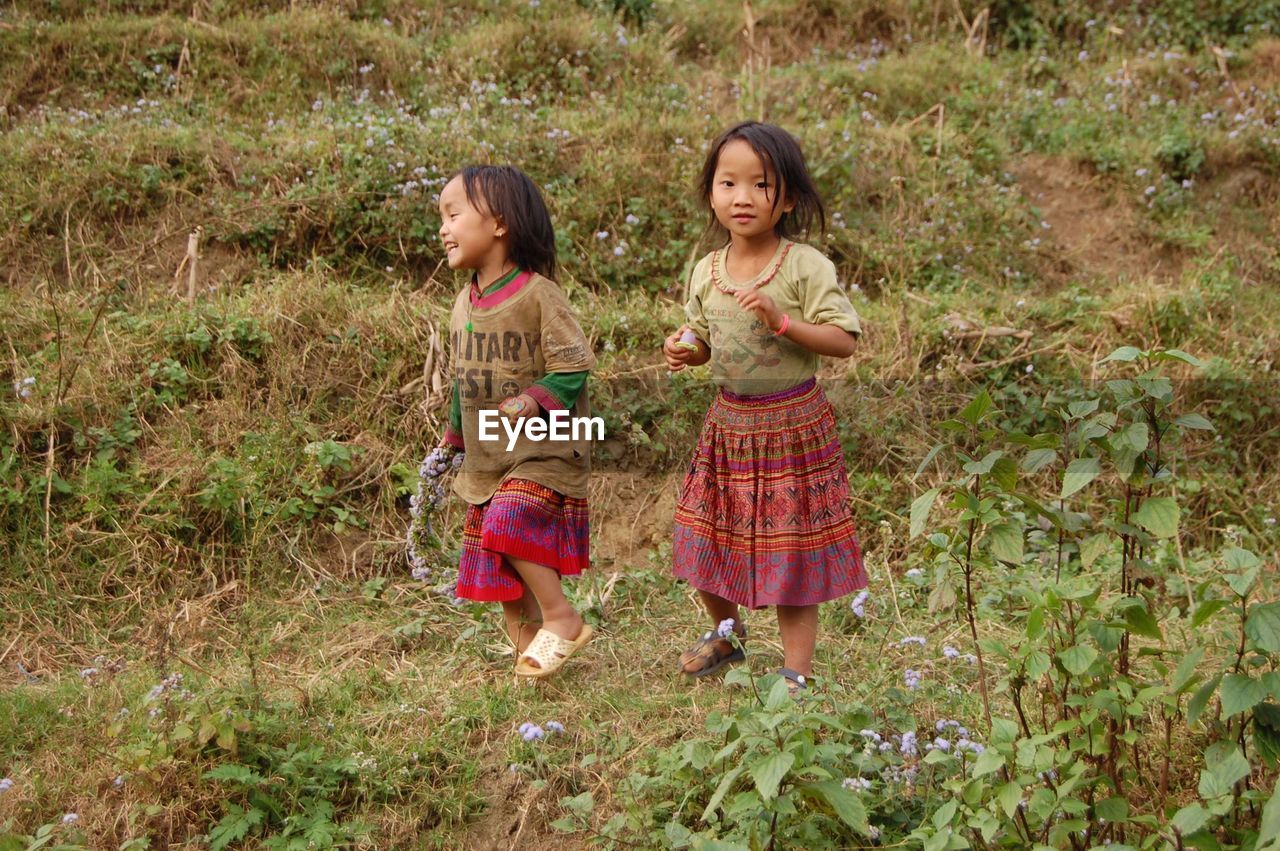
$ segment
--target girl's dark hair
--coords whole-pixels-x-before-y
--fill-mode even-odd
[[[816,220],[821,234],[826,228],[824,207],[806,165],[798,141],[790,134],[778,126],[748,120],[730,128],[714,140],[709,149],[698,183],[699,196],[709,212],[708,232],[724,232],[709,205],[720,153],[727,144],[735,140],[744,140],[773,173],[778,184],[772,203],[774,207],[785,201],[794,203],[793,211],[783,214],[775,227],[775,233],[782,238],[809,233]]]
[[[549,212],[537,185],[518,168],[508,165],[472,165],[462,169],[454,176],[461,177],[468,202],[477,209],[487,212],[505,226],[510,259],[520,268],[550,278],[555,278],[557,265],[555,236]]]

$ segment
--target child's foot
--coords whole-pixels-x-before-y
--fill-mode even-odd
[[[533,625],[533,632],[518,650],[518,665],[538,671],[542,666],[536,658],[524,655],[535,639],[537,633],[544,630],[552,634],[557,638],[569,643],[575,643],[580,639],[586,626],[581,616],[574,612],[572,617],[545,621],[541,624]]]
[[[778,673],[785,678],[789,695],[794,698],[810,687],[810,680],[809,676],[802,674],[791,668],[783,667],[778,669]]]
[[[515,640],[516,654],[517,657],[526,650],[532,642],[538,631],[544,625],[540,623],[529,622],[521,625]]]
[[[594,633],[592,627],[576,617],[579,626],[573,638],[567,638],[554,630],[553,622],[546,622],[525,651],[519,655],[515,669],[516,675],[534,678],[548,676],[558,670],[568,658],[589,641]],[[563,631],[569,630],[561,623],[558,628]]]
[[[712,632],[706,632],[694,646],[684,652],[680,658],[681,672],[688,676],[697,678],[709,675],[732,663],[745,660],[745,654],[741,647],[737,646],[727,638],[721,638]],[[745,629],[734,628],[740,645],[745,638]]]

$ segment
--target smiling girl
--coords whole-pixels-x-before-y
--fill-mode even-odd
[[[796,140],[777,126],[747,121],[729,129],[712,143],[700,179],[699,192],[710,213],[709,228],[726,240],[693,268],[686,306],[687,324],[667,338],[662,351],[672,372],[710,361],[712,378],[720,388],[708,414],[677,504],[674,537],[674,573],[695,587],[716,631],[708,632],[679,659],[683,673],[702,677],[744,657],[740,647],[727,639],[729,629],[746,638],[738,607],[776,606],[784,653],[783,674],[793,691],[808,686],[816,640],[819,604],[865,587],[867,580],[849,506],[848,480],[831,406],[814,379],[820,355],[846,358],[853,353],[860,320],[837,282],[834,265],[817,250],[790,238],[825,225],[823,207]]]
[[[472,270],[471,280],[455,299],[451,322],[451,351],[454,379],[450,418],[443,445],[466,452],[453,489],[468,503],[456,595],[468,599],[500,602],[517,658],[515,672],[528,678],[550,675],[592,637],[592,629],[565,598],[560,577],[580,573],[588,564],[589,525],[586,501],[590,450],[584,439],[533,442],[525,437],[508,442],[479,439],[480,412],[495,410],[516,421],[557,411],[587,412],[586,378],[595,358],[561,288],[552,280],[556,271],[555,237],[547,208],[535,183],[513,166],[471,166],[460,171],[440,193],[441,236],[450,268]]]

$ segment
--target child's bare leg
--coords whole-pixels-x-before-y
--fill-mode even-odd
[[[818,605],[790,606],[778,605],[777,614],[784,654],[784,665],[807,677],[812,675],[812,661],[816,644],[818,620]]]
[[[734,618],[735,624],[739,624],[739,608],[737,604],[719,596],[703,590],[698,591],[702,602],[713,623],[718,626],[724,619]]]
[[[542,614],[542,627],[567,640],[578,639],[583,625],[583,619],[564,597],[559,572],[551,568],[528,561],[507,557],[507,561],[520,576],[528,592],[532,594]]]
[[[525,650],[542,624],[542,614],[535,597],[526,584],[523,597],[517,600],[503,602],[502,606],[508,635],[518,654]]]
[[[711,618],[713,625],[717,626],[726,619],[732,618],[735,622],[735,631],[740,636],[744,635],[744,627],[740,620],[739,608],[737,604],[719,596],[700,589],[698,592],[705,609]],[[702,656],[688,656],[688,658],[683,658],[682,667],[685,673],[694,673],[704,668],[708,663]],[[727,640],[720,640],[716,646],[716,652],[723,656],[733,652],[733,645]]]

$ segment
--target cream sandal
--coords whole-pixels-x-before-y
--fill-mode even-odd
[[[584,623],[578,637],[573,640],[564,639],[545,629],[540,629],[530,644],[517,660],[514,672],[521,677],[538,678],[547,676],[556,672],[570,656],[590,641],[593,635],[593,628],[588,624]],[[527,664],[526,659],[537,663],[537,667]]]

